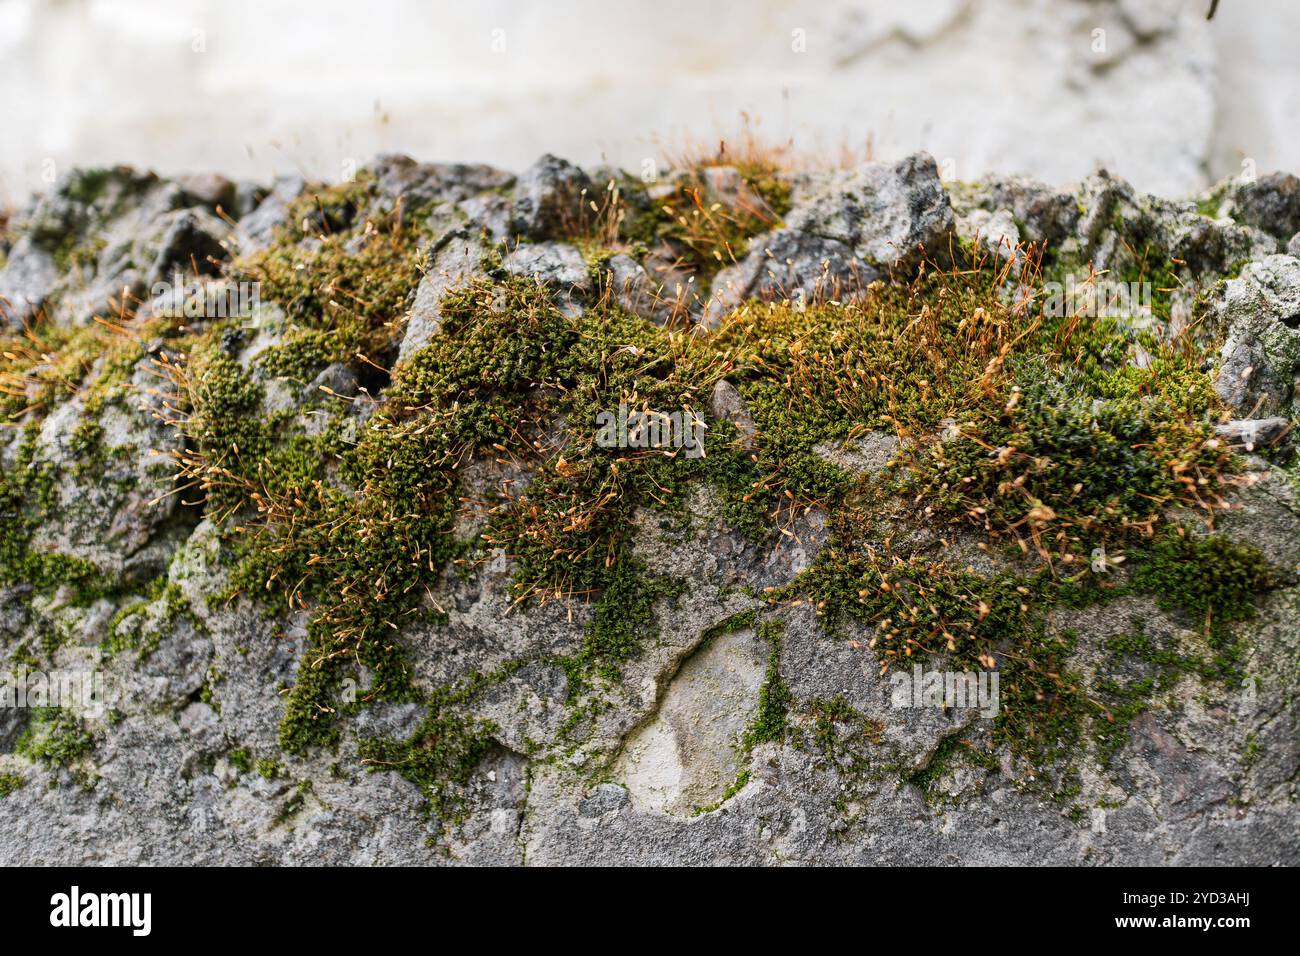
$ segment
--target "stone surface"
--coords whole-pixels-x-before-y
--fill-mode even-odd
[[[503,266],[511,274],[530,277],[570,294],[588,291],[591,285],[590,271],[581,253],[573,246],[567,243],[546,242],[522,244],[505,258]]]
[[[423,346],[437,330],[441,321],[440,304],[443,294],[452,287],[480,271],[484,249],[480,242],[464,230],[454,229],[447,232],[432,244],[427,255],[423,276],[417,288],[414,301],[408,317],[399,355],[399,362],[406,360]]]
[[[589,641],[597,610],[579,597],[521,606],[509,592],[515,562],[504,546],[431,578],[422,600],[431,614],[393,629],[422,692],[499,673],[464,709],[492,729],[464,787],[464,812],[444,832],[416,783],[361,757],[366,740],[416,734],[427,710],[407,700],[360,705],[334,746],[291,757],[279,748],[285,693],[301,677],[310,615],[298,606],[275,613],[227,591],[235,558],[217,515],[184,506],[160,452],[179,452],[172,398],[154,375],[169,346],[159,340],[125,373],[130,385],[89,409],[87,394],[61,394],[34,433],[34,464],[50,469],[57,508],[33,538],[42,552],[91,562],[120,586],[85,602],[22,580],[0,585],[0,669],[13,669],[47,645],[52,666],[104,675],[108,713],[77,712],[93,730],[92,750],[66,766],[50,767],[21,752],[35,715],[0,707],[0,768],[11,791],[0,799],[0,860],[6,863],[367,864],[1188,864],[1296,864],[1298,588],[1290,582],[1270,592],[1243,628],[1249,688],[1205,688],[1185,674],[1133,722],[1108,775],[1084,774],[1075,803],[1103,811],[1104,827],[1012,779],[998,761],[943,763],[944,748],[987,743],[990,720],[955,708],[898,709],[867,624],[832,630],[808,601],[771,610],[782,631],[777,651],[752,620],[766,589],[785,585],[826,551],[835,524],[816,506],[780,514],[782,533],[760,543],[731,528],[717,490],[697,486],[679,510],[640,509],[626,531],[646,572],[682,583],[651,607],[659,631],[609,679],[582,688],[566,665]],[[1215,373],[1233,418],[1219,422],[1216,436],[1251,453],[1219,528],[1289,574],[1300,564],[1300,506],[1288,450],[1296,413],[1300,260],[1270,252],[1287,224],[1287,185],[1254,194],[1254,212],[1202,216],[1194,203],[1157,200],[1102,172],[1069,189],[996,177],[946,193],[928,157],[799,177],[784,227],[756,238],[739,262],[715,276],[714,298],[833,298],[914,259],[917,243],[936,253],[952,237],[1021,235],[1100,267],[1126,266],[1128,229],[1141,230],[1160,254],[1187,253],[1184,281],[1205,293],[1198,318],[1225,341]],[[565,293],[573,311],[605,293],[654,322],[709,325],[711,312],[666,309],[645,250],[629,245],[590,260],[565,234],[570,204],[589,176],[550,156],[517,179],[484,166],[424,164],[391,155],[375,163],[380,210],[409,209],[428,225],[427,248],[394,370],[440,333],[442,295],[471,276],[530,276]],[[26,214],[2,276],[30,307],[48,301],[48,321],[75,329],[106,282],[132,282],[272,241],[302,183],[282,180],[231,229],[210,207],[260,195],[219,178],[173,182],[115,169],[92,197],[80,172]],[[1102,680],[1105,645],[1141,630],[1165,647],[1197,646],[1200,622],[1180,619],[1149,596],[1132,595],[1094,607],[1061,609],[1049,633],[1077,636],[1073,662],[1091,688]],[[300,383],[269,379],[260,413],[309,422],[319,401],[353,399],[340,440],[354,439],[388,384],[333,361]],[[873,536],[897,535],[900,553],[994,570],[1006,559],[926,522],[894,527],[883,510]],[[896,435],[876,428],[813,451],[870,492],[905,448]],[[282,306],[265,302],[245,329],[231,329],[224,353],[249,368],[281,339]],[[753,450],[762,439],[729,370],[701,400]],[[493,503],[525,470],[489,456],[464,465],[465,498]],[[788,728],[778,741],[747,737],[774,673],[789,696]],[[88,298],[53,257],[67,234],[87,245]],[[88,474],[84,426],[93,414],[107,458]],[[1132,7],[1134,33],[1161,43],[1161,19]],[[0,434],[3,466],[17,467],[18,440]],[[740,190],[728,167],[715,168],[716,189]],[[957,418],[935,423],[935,431],[955,434]]]
[[[753,418],[745,404],[744,400],[734,385],[725,379],[721,379],[715,385],[710,398],[710,412],[716,420],[729,422],[735,426],[740,440],[746,448],[752,449],[755,443],[756,427]]]
[[[764,677],[768,647],[751,629],[716,637],[688,658],[670,681],[651,722],[629,736],[614,772],[624,783],[634,807],[688,817],[706,806],[719,802],[742,769],[742,739],[758,705],[759,691]]]
[[[865,261],[880,267],[916,263],[924,250],[931,256],[942,254],[955,225],[949,198],[939,179],[938,170],[932,157],[918,152],[894,164],[869,163],[847,172],[829,174],[811,179],[796,196],[796,207],[785,219],[791,229],[845,245]]]
[[[789,298],[808,303],[831,300],[850,300],[881,274],[876,267],[857,256],[850,245],[838,240],[792,229],[781,229],[769,235],[754,238],[752,251],[740,262],[721,270],[713,281],[712,293],[701,320],[706,327],[716,327],[724,316],[749,298],[764,301]]]
[[[585,199],[592,185],[585,172],[567,161],[546,153],[520,175],[515,187],[515,202],[510,227],[518,235],[528,238],[540,238],[551,232],[576,225],[580,218],[586,214]]]
[[[1216,388],[1224,403],[1244,417],[1269,417],[1292,409],[1295,398],[1297,377],[1300,373],[1300,261],[1290,256],[1273,255],[1247,265],[1239,278],[1228,281],[1209,313],[1227,332],[1216,377]]]

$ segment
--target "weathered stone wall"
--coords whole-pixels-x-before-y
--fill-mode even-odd
[[[545,156],[522,174],[383,157],[341,192],[285,178],[269,189],[212,176],[171,181],[125,169],[74,172],[14,222],[2,241],[8,428],[1,435],[0,661],[6,669],[101,674],[104,706],[0,707],[0,856],[5,862],[388,863],[1296,863],[1300,514],[1289,432],[1300,408],[1300,180],[1230,181],[1194,201],[1160,201],[1105,173],[1064,188],[999,177],[944,189],[932,157],[799,174],[705,163],[648,186]],[[596,512],[517,494],[531,475],[559,494],[611,460],[565,412],[578,394],[616,375],[650,392],[682,381],[711,427],[710,469],[678,486],[631,453],[607,473],[621,490],[590,569],[600,593],[546,577],[554,599],[540,603],[528,567],[560,553]],[[1053,275],[1136,275],[1156,286],[1142,327],[1099,323],[1087,348],[1020,391],[1071,335],[1016,352],[1037,330],[1014,291],[1038,283],[1028,242],[1046,242]],[[899,707],[892,676],[934,653],[995,664],[1005,678],[1002,716],[953,707]],[[263,280],[262,302],[247,317],[186,316],[167,279],[176,272],[219,288],[246,275]],[[700,218],[728,209],[727,258],[698,247],[699,221],[664,214],[641,232],[628,225],[698,194]],[[948,455],[972,472],[929,488],[931,506],[892,483],[903,461],[922,474]],[[767,354],[789,327],[847,317],[839,341]],[[1017,423],[1021,401],[1068,433],[1052,435],[1067,481]],[[581,218],[612,179],[628,190],[627,218],[594,224]],[[854,421],[848,410],[898,358],[895,400]],[[485,411],[478,444],[438,444],[478,407],[519,416],[506,431]],[[794,397],[792,388],[826,361],[833,398]],[[1052,723],[1015,684],[1043,687],[1073,721]],[[770,470],[781,483],[754,526],[743,519]],[[396,649],[403,677],[388,699],[371,700]],[[951,495],[993,473],[980,509]],[[876,316],[898,324],[877,339],[851,339]],[[925,306],[888,297],[940,282]],[[343,553],[362,570],[313,579]],[[268,550],[242,550],[240,535],[261,528]],[[312,560],[295,550],[292,528],[311,535]],[[1004,514],[1024,485],[1042,499]],[[1027,471],[997,479],[1019,447]],[[339,538],[323,527],[340,514],[354,520]],[[1164,453],[1190,439],[1196,464]]]

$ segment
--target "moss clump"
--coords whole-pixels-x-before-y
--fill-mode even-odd
[[[821,755],[823,759],[845,777],[851,779],[861,778],[868,770],[870,765],[864,750],[864,744],[879,744],[883,730],[881,723],[866,717],[852,706],[840,695],[830,698],[814,698],[803,702],[799,712],[802,722],[808,729],[794,739],[794,746],[802,748],[810,747]]]
[[[352,362],[372,344],[366,336],[364,325],[356,320],[343,318],[331,329],[320,329],[295,327],[286,332],[282,343],[268,348],[257,356],[256,365],[268,375],[293,379],[299,382],[308,382],[329,364]]]
[[[1215,656],[1209,667],[1209,675],[1230,681],[1239,680],[1243,674],[1244,649],[1231,631],[1233,624],[1253,617],[1256,613],[1255,596],[1280,585],[1283,579],[1255,547],[1231,541],[1220,535],[1197,537],[1184,533],[1161,536],[1146,559],[1134,569],[1132,588],[1153,594],[1162,609],[1180,612],[1202,629]]]
[[[376,212],[373,219],[365,217],[375,204],[376,188],[372,179],[364,177],[353,183],[309,191],[294,202],[289,223],[267,249],[239,258],[230,269],[241,278],[259,282],[261,298],[279,303],[292,323],[286,341],[263,359],[273,374],[291,374],[305,379],[330,361],[354,361],[359,354],[379,359],[393,350],[397,331],[418,282],[424,235],[402,218],[401,210]]]
[[[653,196],[645,184],[630,180],[621,185],[626,192],[617,227],[618,239],[644,249],[660,249],[704,285],[721,269],[739,260],[747,253],[750,238],[779,226],[781,217],[789,210],[790,190],[786,182],[768,171],[753,171],[731,187],[720,188],[707,166],[685,169],[674,177],[670,189]]]
[[[997,761],[992,755],[982,750],[971,740],[964,738],[960,731],[943,738],[923,766],[905,775],[904,780],[922,791],[928,803],[940,802],[934,787],[941,777],[953,767],[955,763],[962,760],[989,771],[997,769]]]
[[[618,678],[621,665],[634,657],[639,651],[644,640],[656,632],[654,605],[660,598],[675,598],[681,594],[683,586],[680,582],[651,576],[634,560],[624,557],[599,580],[598,589],[600,596],[595,604],[593,621],[581,650],[563,663],[570,680],[570,697],[578,694],[593,676],[613,681]]]
[[[26,584],[39,591],[49,591],[62,585],[71,585],[83,604],[112,587],[101,572],[90,562],[59,553],[35,548],[32,540],[45,518],[59,506],[56,470],[51,464],[36,459],[36,427],[30,424],[21,438],[12,464],[0,466],[0,515],[4,518],[5,532],[0,538],[0,585]]]
[[[8,796],[20,789],[25,783],[24,779],[20,774],[4,772],[6,773],[0,773],[0,799]]]
[[[237,748],[230,751],[227,755],[227,761],[233,769],[242,774],[247,773],[252,769],[252,756],[250,751],[246,748]]]
[[[774,621],[764,621],[759,626],[759,634],[769,642],[770,650],[768,663],[764,681],[760,688],[757,712],[743,739],[744,748],[747,752],[760,744],[778,742],[784,738],[788,724],[788,713],[792,700],[792,695],[782,679],[780,672],[780,655],[781,625]]]
[[[1234,465],[1231,455],[1215,441],[1199,392],[1184,392],[1180,405],[1169,401],[1155,386],[1142,395],[1142,382],[1154,382],[1162,372],[1150,369],[1126,372],[1124,393],[1119,397],[1069,369],[1026,360],[1002,407],[978,406],[965,416],[956,439],[936,443],[909,461],[899,487],[951,521],[1017,544],[1021,549],[1069,564],[1092,551],[1148,537],[1166,507],[1177,504],[1208,510],[1220,504]]]
[[[121,395],[143,353],[141,340],[174,334],[174,322],[166,319],[153,320],[136,329],[103,322],[69,329],[42,318],[20,334],[0,333],[0,423],[18,424],[41,420],[54,405],[83,390],[87,413],[93,416],[108,401]]]
[[[1067,755],[1077,738],[1090,705],[1081,691],[1081,680],[1065,668],[1069,645],[1046,635],[1045,614],[1055,602],[1055,585],[1047,571],[1023,578],[1011,573],[982,575],[922,556],[905,558],[863,551],[834,540],[825,546],[816,563],[786,587],[770,591],[767,596],[772,603],[807,601],[814,603],[823,622],[835,632],[853,621],[871,628],[870,645],[881,658],[883,670],[936,660],[947,669],[962,671],[999,670],[1001,708],[995,730],[996,739],[1035,765],[1045,765]]]
[[[81,720],[63,709],[53,707],[34,709],[31,723],[15,745],[15,752],[32,760],[41,762],[54,769],[68,766],[88,755],[94,748],[94,737],[85,727]]]
[[[178,620],[185,619],[198,630],[204,626],[192,610],[179,585],[169,582],[165,575],[160,575],[145,589],[144,593],[126,603],[115,612],[109,623],[103,649],[111,653],[134,649],[142,661],[156,649],[158,643]],[[157,617],[149,618],[150,610],[158,607]]]
[[[362,742],[360,750],[364,762],[371,771],[392,770],[418,786],[426,798],[430,815],[445,828],[461,820],[465,803],[465,793],[475,769],[493,746],[491,735],[497,728],[491,723],[466,716],[458,709],[477,689],[472,682],[467,687],[441,689],[431,695],[426,716],[409,738],[400,742],[384,738],[373,738]]]
[[[922,661],[961,671],[998,670],[1000,711],[990,730],[991,744],[1004,746],[1024,763],[1023,780],[1060,798],[1073,793],[1075,773],[1085,756],[1079,742],[1093,741],[1092,758],[1104,768],[1127,739],[1129,724],[1179,675],[1192,673],[1207,681],[1237,683],[1244,650],[1226,625],[1253,615],[1255,597],[1277,585],[1277,575],[1254,549],[1215,537],[1196,539],[1168,535],[1130,553],[1134,568],[1129,583],[1103,592],[1090,584],[1092,601],[1135,592],[1155,593],[1160,606],[1204,621],[1211,655],[1203,658],[1157,649],[1141,634],[1111,645],[1112,658],[1093,687],[1070,661],[1076,637],[1049,630],[1048,613],[1066,600],[1079,601],[1078,582],[1058,579],[1047,569],[1028,575],[1006,572],[985,576],[922,555],[904,558],[846,545],[844,539],[829,541],[813,565],[788,586],[767,592],[770,603],[810,601],[833,632],[854,621],[871,629],[870,643],[887,669]],[[1110,676],[1128,659],[1139,659],[1151,673],[1125,682]]]
[[[286,704],[280,744],[293,752],[337,740],[337,715],[375,699],[418,699],[398,636],[414,621],[437,618],[427,596],[451,566],[467,571],[497,548],[515,562],[514,597],[538,601],[577,597],[593,601],[592,623],[581,650],[564,662],[572,698],[593,697],[656,632],[655,603],[681,593],[682,583],[652,576],[631,554],[638,512],[677,515],[692,483],[716,487],[729,525],[760,538],[815,506],[830,512],[834,537],[815,564],[770,601],[815,601],[826,622],[867,625],[887,667],[920,658],[1001,671],[1005,716],[992,738],[1036,765],[1068,758],[1074,740],[1097,720],[1129,713],[1121,697],[1140,683],[1091,695],[1067,665],[1071,642],[1048,634],[1046,615],[1057,603],[1102,599],[1083,569],[1093,548],[1128,556],[1131,569],[1160,566],[1159,534],[1170,506],[1216,507],[1236,464],[1211,438],[1216,399],[1196,349],[1185,342],[1160,343],[1111,321],[1082,325],[1037,314],[1033,268],[1024,274],[1028,298],[1011,296],[987,264],[923,268],[907,283],[877,283],[854,303],[746,305],[707,338],[655,326],[602,299],[575,316],[539,284],[494,273],[447,293],[438,335],[393,372],[383,403],[350,438],[300,436],[289,420],[261,415],[267,374],[304,379],[324,363],[391,351],[391,314],[409,290],[370,287],[352,268],[409,283],[411,240],[400,228],[362,224],[368,187],[308,214],[308,225],[254,264],[290,313],[291,328],[251,373],[238,362],[239,333],[213,332],[191,353],[188,439],[209,468],[205,490],[246,532],[232,588],[265,598],[272,609],[310,609],[309,647]],[[439,805],[464,784],[489,732],[439,691],[418,745],[374,741],[371,759],[417,778]],[[780,678],[777,636],[758,714],[744,746],[789,739],[792,720],[811,726],[811,744],[825,752],[854,718],[835,700],[796,705]],[[596,416],[621,407],[696,415],[708,425],[706,455],[698,459],[673,448],[603,447]],[[877,526],[916,521],[953,536],[982,537],[1031,557],[1014,572],[986,574],[882,541]],[[904,438],[896,465],[881,479],[855,478],[823,458],[825,444],[849,444],[872,428]],[[461,468],[473,460],[514,476],[486,504],[486,529],[470,541],[456,539],[457,520],[483,504],[461,501]],[[736,385],[758,427],[752,445],[706,411],[713,386],[724,377]],[[343,699],[339,683],[363,669],[372,677],[358,702]],[[1242,595],[1228,588],[1209,600],[1230,604]],[[338,263],[370,248],[375,261]],[[1132,586],[1158,587],[1150,571]]]

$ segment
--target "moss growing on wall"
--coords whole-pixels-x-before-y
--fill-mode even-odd
[[[873,284],[859,302],[744,304],[709,335],[654,325],[603,297],[576,311],[548,286],[494,268],[446,293],[439,330],[422,349],[394,366],[404,313],[418,282],[425,237],[411,221],[377,203],[376,183],[367,179],[303,196],[273,245],[230,266],[286,314],[276,331],[229,321],[158,325],[175,385],[183,470],[239,557],[224,599],[243,593],[275,613],[307,611],[307,648],[286,699],[279,743],[292,754],[339,741],[341,716],[377,700],[421,700],[429,711],[411,739],[367,741],[365,759],[419,783],[439,819],[453,819],[495,729],[471,715],[476,686],[423,690],[413,678],[404,641],[416,622],[437,623],[444,614],[429,599],[451,573],[470,574],[497,550],[512,562],[512,596],[521,603],[590,600],[592,622],[577,651],[557,662],[568,676],[570,704],[591,707],[646,647],[686,583],[653,573],[632,553],[637,518],[648,510],[680,519],[693,486],[712,487],[726,525],[761,545],[812,508],[825,512],[833,536],[809,569],[765,596],[771,606],[811,601],[828,628],[869,632],[870,650],[886,669],[921,661],[1000,671],[1003,712],[989,738],[1027,768],[1066,794],[1082,737],[1102,765],[1124,744],[1128,726],[1176,674],[1223,682],[1240,676],[1244,651],[1234,628],[1280,578],[1252,549],[1178,529],[1170,513],[1212,515],[1232,489],[1240,463],[1212,435],[1219,410],[1201,346],[1187,338],[1165,341],[1110,319],[1087,323],[1045,315],[1031,264],[1018,297],[988,263],[926,264],[909,277]],[[623,216],[582,232],[590,259],[619,247],[664,245],[703,281],[740,255],[751,237],[776,225],[789,195],[781,179],[758,167],[741,171],[761,205],[741,210],[720,205],[703,167],[683,177],[668,200],[623,182]],[[1134,680],[1099,680],[1073,663],[1074,639],[1048,626],[1052,610],[1142,592],[1207,636],[1206,660],[1132,642],[1110,652],[1153,668]],[[15,354],[4,413],[37,421],[54,402],[80,390],[101,404],[115,398],[143,353],[138,342],[50,331]],[[846,773],[861,774],[864,757],[842,749],[845,727],[865,738],[873,728],[841,698],[794,699],[781,675],[777,626],[753,613],[773,649],[746,747],[787,743],[809,748]],[[52,475],[35,461],[29,434],[0,478],[0,505],[19,530],[0,545],[0,583],[93,584],[94,569],[30,549],[31,533],[52,506]],[[705,452],[598,441],[598,416],[619,410],[668,412],[705,427]],[[321,401],[310,429],[293,397],[328,364],[344,363],[382,402]],[[856,475],[827,459],[874,430],[900,439],[891,464],[878,474]],[[757,426],[752,441],[708,411],[715,384],[733,383]],[[928,790],[954,759],[987,763],[988,752],[951,741],[910,780]],[[147,602],[168,597],[161,584],[122,603],[110,626],[110,646],[133,646],[124,623]],[[483,503],[463,500],[467,464],[492,465],[506,476]],[[84,458],[103,443],[93,419],[73,436]],[[1145,256],[1139,279],[1172,282]],[[343,695],[344,679],[365,680],[355,700]]]

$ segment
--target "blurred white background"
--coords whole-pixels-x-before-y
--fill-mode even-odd
[[[1300,4],[1294,0],[1223,0],[1214,21],[1205,22],[1209,0],[750,0],[584,0],[463,2],[406,0],[314,0],[302,3],[232,0],[0,0],[0,200],[19,201],[69,164],[126,162],[168,172],[213,170],[262,180],[293,170],[328,179],[382,151],[404,151],[420,159],[483,161],[518,170],[546,150],[586,164],[604,160],[632,167],[687,139],[713,141],[741,129],[743,114],[763,137],[835,158],[844,146],[887,159],[923,147],[938,157],[946,175],[969,180],[989,171],[1030,173],[1058,183],[1078,178],[1100,162],[1152,192],[1183,195],[1254,160],[1259,170],[1300,170]]]

